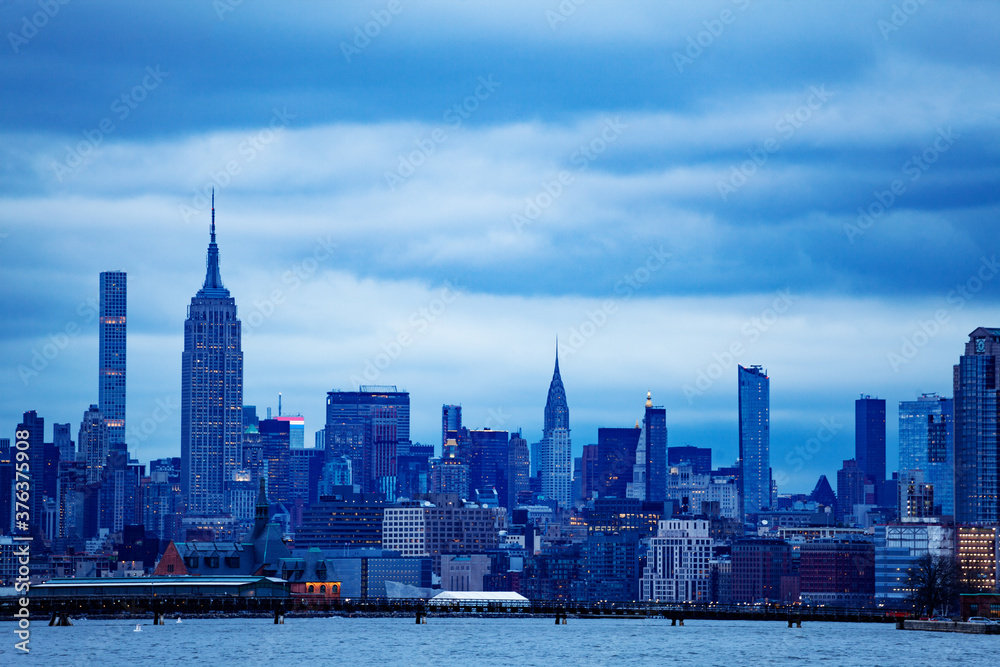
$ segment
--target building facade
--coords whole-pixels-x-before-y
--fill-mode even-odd
[[[715,544],[710,535],[709,521],[701,519],[672,519],[660,521],[657,536],[651,539],[641,583],[641,599],[665,602],[710,602],[712,571],[710,564]]]

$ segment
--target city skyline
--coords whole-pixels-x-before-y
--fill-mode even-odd
[[[854,452],[853,401],[861,393],[887,400],[887,472],[897,469],[897,404],[931,392],[951,397],[951,375],[972,330],[996,321],[996,98],[991,42],[997,9],[962,3],[958,11],[928,5],[889,30],[892,3],[873,3],[844,14],[825,7],[790,12],[770,3],[620,8],[594,1],[554,24],[543,7],[514,3],[506,10],[442,2],[400,12],[362,49],[354,36],[384,5],[359,5],[334,16],[302,6],[295,22],[244,3],[219,17],[213,8],[63,7],[36,36],[3,54],[20,68],[51,72],[52,87],[4,73],[5,88],[18,103],[5,108],[0,270],[5,282],[0,437],[8,437],[26,409],[76,432],[80,416],[100,400],[92,382],[98,355],[98,275],[107,270],[125,270],[129,284],[127,445],[142,461],[181,454],[179,364],[185,307],[200,278],[212,187],[218,187],[228,282],[244,327],[245,402],[264,411],[282,392],[286,414],[303,413],[308,437],[324,425],[324,398],[331,388],[355,392],[360,384],[395,385],[411,394],[413,441],[437,443],[441,404],[461,404],[469,428],[522,429],[529,443],[540,440],[553,337],[559,335],[561,370],[573,412],[573,456],[597,441],[598,427],[632,427],[648,389],[665,408],[671,445],[713,448],[715,465],[732,465],[738,455],[737,365],[762,364],[775,380],[771,389],[771,465],[781,493],[810,491],[821,473],[830,478]],[[280,46],[300,44],[302,52],[243,64],[248,44],[266,33]],[[97,47],[127,19],[151,38],[118,53]],[[783,58],[805,39],[849,58]],[[725,6],[735,13],[732,25],[689,50]],[[427,31],[442,38],[422,52],[411,41]],[[9,24],[19,26],[23,5],[0,7]],[[443,15],[467,18],[465,32],[449,29]],[[477,57],[440,69],[472,44]],[[95,82],[87,93],[71,82],[80,75]],[[415,64],[396,73],[401,55]],[[73,64],[80,47],[93,55]]]

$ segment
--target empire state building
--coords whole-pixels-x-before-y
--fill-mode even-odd
[[[241,463],[243,359],[241,344],[241,325],[234,300],[222,283],[219,265],[219,252],[216,241],[214,198],[213,192],[211,232],[204,285],[191,300],[184,329],[184,350],[182,355],[181,438],[182,469],[181,474],[182,489],[187,497],[187,511],[191,514],[219,514],[225,511],[225,490]]]

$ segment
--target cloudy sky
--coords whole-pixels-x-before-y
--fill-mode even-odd
[[[206,195],[214,185],[223,279],[237,301],[244,328],[245,402],[302,413],[309,432],[323,427],[325,392],[364,383],[395,384],[411,393],[413,439],[438,442],[442,403],[462,403],[467,427],[522,428],[530,442],[538,439],[557,335],[576,452],[604,426],[630,426],[641,416],[646,390],[667,409],[670,443],[713,447],[718,465],[737,458],[736,364],[762,364],[771,374],[772,466],[784,492],[809,492],[820,474],[831,476],[854,451],[853,402],[863,392],[888,400],[889,470],[895,469],[897,403],[929,391],[951,396],[951,373],[970,330],[997,324],[1000,125],[1000,7],[990,2],[697,2],[396,0],[324,3],[226,0],[160,3],[6,0],[0,3],[0,299],[0,432],[11,435],[23,410],[35,409],[50,422],[78,423],[97,395],[97,330],[94,308],[100,270],[128,271],[128,442],[140,460],[179,454],[180,363],[186,306],[203,281],[210,212]]]

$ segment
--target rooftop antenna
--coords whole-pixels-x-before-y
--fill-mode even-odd
[[[282,396],[280,392],[279,391],[278,398],[278,417],[282,416],[282,411],[281,400]]]

